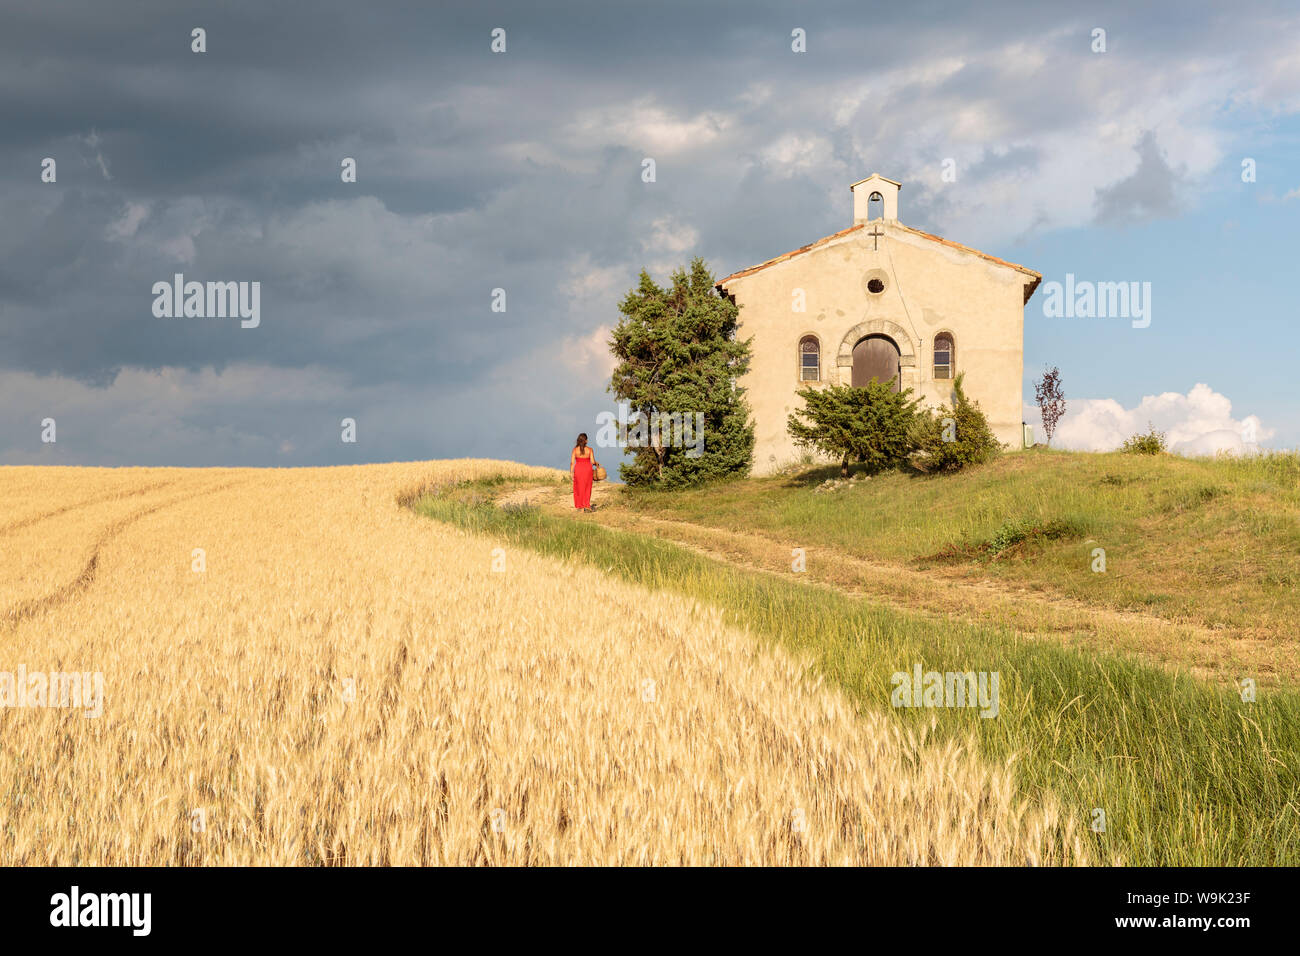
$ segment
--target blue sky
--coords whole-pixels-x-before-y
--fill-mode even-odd
[[[1278,2],[1222,9],[1178,3],[920,5],[624,3],[350,4],[328,0],[297,16],[248,0],[206,6],[150,0],[115,10],[90,0],[35,6],[2,0],[0,29],[0,464],[300,465],[473,456],[565,465],[573,436],[610,408],[606,339],[620,299],[644,266],[657,277],[701,254],[721,277],[850,225],[849,184],[875,171],[902,181],[900,220],[1061,279],[1151,282],[1152,325],[1134,330],[1125,319],[1046,319],[1040,290],[1026,309],[1026,399],[1044,363],[1060,366],[1070,407],[1057,443],[1106,448],[1150,420],[1192,451],[1231,447],[1250,422],[1265,447],[1300,445],[1292,279],[1300,196],[1300,10]],[[178,273],[197,280],[261,282],[261,324],[154,317],[152,285]],[[340,181],[342,158],[357,159],[357,183]],[[57,183],[40,182],[43,158],[57,159]],[[342,418],[356,419],[357,442],[340,442]],[[1242,158],[1257,161],[1257,182],[1241,183]],[[207,52],[191,52],[193,27],[207,30]],[[492,289],[507,290],[507,312],[491,312]],[[40,441],[44,418],[57,420],[57,443]],[[641,182],[643,158],[656,159],[656,183]],[[506,29],[506,52],[491,52],[492,29]],[[807,53],[790,49],[793,29],[806,31]],[[1106,52],[1093,51],[1095,29],[1106,30]],[[957,181],[939,175],[951,158]]]
[[[1122,319],[1046,318],[1041,288],[1026,309],[1025,396],[1031,401],[1033,381],[1047,364],[1060,367],[1068,398],[1113,398],[1129,409],[1151,393],[1186,392],[1198,382],[1230,397],[1236,418],[1254,413],[1273,434],[1264,446],[1294,448],[1300,445],[1300,388],[1292,387],[1293,370],[1300,359],[1300,342],[1290,328],[1300,309],[1294,280],[1296,252],[1300,249],[1300,196],[1283,199],[1300,184],[1300,122],[1292,119],[1232,131],[1235,149],[1202,180],[1185,184],[1186,200],[1176,214],[1124,227],[1089,226],[1058,230],[1008,248],[1006,257],[1030,264],[1048,280],[1063,281],[1066,273],[1097,281],[1151,281],[1153,318],[1148,328],[1136,329]],[[1241,182],[1242,158],[1256,159],[1256,183]]]

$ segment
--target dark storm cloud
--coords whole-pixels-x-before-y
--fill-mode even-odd
[[[1176,215],[1179,210],[1177,191],[1180,184],[1180,174],[1169,166],[1159,147],[1154,132],[1146,131],[1136,147],[1140,162],[1133,174],[1109,187],[1098,190],[1096,222],[1108,225],[1123,225]]]
[[[61,454],[67,462],[294,463],[477,453],[541,461],[546,440],[590,426],[595,410],[609,406],[600,368],[585,351],[643,265],[662,270],[702,253],[721,274],[766,259],[848,225],[848,183],[873,171],[908,179],[905,220],[976,244],[1085,217],[1040,211],[1072,174],[1061,145],[1121,108],[1102,104],[1160,98],[1183,83],[1173,68],[1183,59],[1220,54],[1225,36],[1267,37],[1270,19],[1142,15],[1119,3],[1068,15],[1031,2],[968,8],[961,4],[759,3],[340,3],[4,3],[0,58],[0,376],[9,414],[0,430],[0,461]],[[188,279],[262,282],[262,326],[246,331],[230,320],[153,318],[151,286],[180,272]],[[1110,222],[1121,205],[1166,208],[1160,171],[1145,153],[1135,181],[1072,184]],[[33,418],[64,409],[66,447],[31,450]],[[985,215],[985,197],[1026,182],[1024,208]],[[339,447],[336,420],[347,413],[364,420],[362,449]],[[1099,61],[1087,51],[1090,28],[1105,25],[1115,54]],[[939,184],[938,163],[959,158],[959,185]],[[38,182],[42,157],[58,159],[58,184]],[[339,182],[342,157],[358,159],[358,183]],[[489,30],[507,29],[508,53],[490,53]],[[190,53],[190,29],[206,28],[208,53]],[[807,30],[808,54],[791,54],[790,31]],[[507,289],[508,312],[489,311],[495,287]],[[658,182],[641,182],[641,160],[656,159]]]

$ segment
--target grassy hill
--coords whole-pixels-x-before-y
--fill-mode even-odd
[[[987,580],[1073,599],[1097,607],[1144,612],[1170,621],[1192,623],[1224,632],[1227,639],[1270,643],[1274,653],[1262,655],[1269,674],[1289,671],[1300,635],[1294,624],[1300,614],[1300,456],[1280,454],[1248,459],[1188,459],[1176,456],[1068,453],[1037,449],[948,477],[892,473],[822,488],[839,475],[836,467],[736,482],[683,493],[626,493],[619,504],[639,514],[670,518],[731,531],[745,531],[803,543],[813,556],[819,548],[837,554],[890,562],[952,578]],[[1105,550],[1105,572],[1094,571],[1096,548]]]

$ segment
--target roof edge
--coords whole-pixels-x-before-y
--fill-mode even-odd
[[[997,265],[1017,271],[1028,277],[1031,281],[1025,284],[1024,302],[1027,302],[1042,280],[1042,275],[1036,271],[1020,264],[991,255],[969,246],[907,226],[901,223],[897,223],[902,229],[924,238],[978,257]]]
[[[1020,272],[1031,280],[1025,284],[1025,302],[1027,302],[1043,279],[1041,274],[1025,266],[1002,259],[957,242],[907,226],[896,220],[893,225],[915,235],[951,248],[976,256],[994,264]],[[736,272],[715,282],[715,287],[720,289],[730,282],[747,276],[782,262],[790,260],[832,241],[843,237],[865,227],[869,223],[858,223],[850,227],[748,268]]]
[[[871,175],[849,185],[850,190],[854,189],[855,187],[872,179],[879,179],[901,189],[903,187],[903,183],[888,178],[878,173],[872,173]]]
[[[722,288],[726,283],[796,257],[810,251],[815,248],[852,233],[865,227],[867,223],[858,223],[850,227],[753,266],[736,272],[716,282],[715,287]]]

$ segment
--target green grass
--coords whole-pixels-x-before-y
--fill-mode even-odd
[[[1194,679],[1121,658],[1082,653],[1050,643],[1032,643],[995,627],[938,621],[885,609],[837,592],[764,573],[745,571],[656,539],[544,514],[533,508],[496,509],[480,486],[468,484],[420,499],[414,506],[421,514],[553,556],[578,560],[648,588],[672,591],[719,607],[730,622],[787,648],[811,654],[819,671],[865,710],[885,711],[904,722],[937,718],[941,732],[963,738],[973,734],[983,755],[998,761],[1016,753],[1019,778],[1029,792],[1052,791],[1086,829],[1095,807],[1106,811],[1107,831],[1088,835],[1101,862],[1119,858],[1128,865],[1294,865],[1300,862],[1300,694],[1292,690],[1261,690],[1257,703],[1243,703],[1236,694]],[[891,675],[919,663],[928,671],[997,671],[1000,676],[1000,715],[982,719],[975,710],[890,708]],[[1005,519],[987,527],[990,538]]]
[[[634,511],[737,531],[751,531],[861,557],[993,578],[1116,609],[1159,610],[1167,616],[1292,641],[1300,611],[1300,455],[1282,454],[1240,459],[1189,459],[1171,455],[1091,454],[1032,450],[954,475],[930,476],[891,472],[819,494],[812,489],[839,469],[813,469],[797,475],[740,480],[672,494],[644,491],[623,496],[623,503]],[[1095,548],[1105,550],[1106,573],[1092,571]]]

